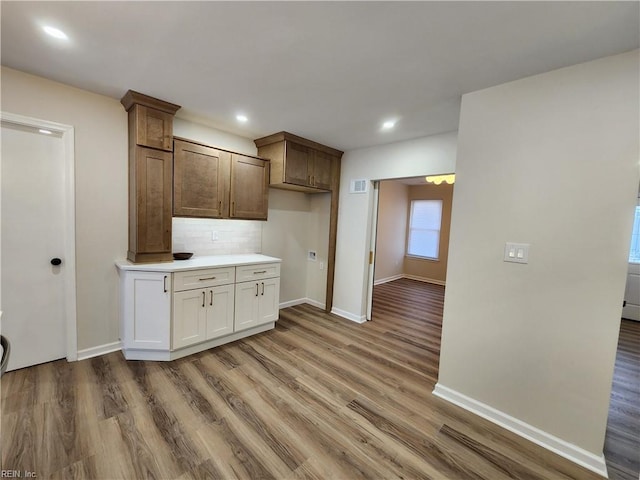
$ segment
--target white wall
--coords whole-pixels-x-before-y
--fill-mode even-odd
[[[451,132],[408,141],[401,142],[375,147],[352,150],[345,153],[342,160],[336,255],[336,265],[334,285],[333,312],[351,319],[361,321],[365,319],[367,279],[368,269],[369,234],[371,227],[372,196],[371,189],[365,194],[349,194],[350,181],[354,179],[378,180],[419,176],[429,174],[441,174],[454,172],[456,160],[456,132]]]
[[[450,252],[445,302],[439,384],[540,430],[569,444],[567,452],[578,455],[583,449],[595,458],[602,454],[626,273],[630,236],[639,178],[639,67],[637,51],[566,68],[465,95],[462,102],[450,244]],[[502,262],[504,245],[508,241],[531,243],[528,265]]]
[[[377,229],[375,251],[375,281],[379,282],[398,277],[404,273],[403,265],[405,260],[409,203],[409,186],[396,181],[384,181],[379,183],[379,192]]]
[[[127,216],[127,115],[119,101],[11,69],[2,66],[1,73],[2,110],[8,112],[75,126],[76,224],[76,257],[78,350],[118,341],[119,336],[118,319],[118,275],[113,262],[126,256],[128,227]]]

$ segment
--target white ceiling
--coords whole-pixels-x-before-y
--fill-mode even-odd
[[[640,47],[639,2],[15,2],[2,0],[1,5],[1,64],[119,99],[130,88],[183,106],[178,116],[194,119],[252,139],[283,130],[344,150],[414,138],[457,129],[461,94],[551,70]],[[67,32],[69,41],[58,41],[46,36],[39,27],[47,23]],[[381,122],[390,118],[399,120],[394,131],[380,131]],[[249,116],[249,122],[239,126],[234,117],[239,111]]]

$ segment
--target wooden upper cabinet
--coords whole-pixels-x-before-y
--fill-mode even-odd
[[[266,220],[268,212],[269,161],[263,159],[236,154],[231,154],[231,176],[230,199],[231,205],[230,218]]]
[[[291,184],[305,186],[311,186],[311,182],[313,163],[313,152],[310,148],[291,142],[286,142],[284,145],[285,150],[284,155],[286,159],[286,167],[284,170],[284,182]]]
[[[172,151],[173,136],[172,124],[175,113],[180,107],[177,105],[162,101],[134,91],[129,90],[121,100],[121,102],[129,114],[129,128],[134,130],[134,138],[137,145],[168,151]]]
[[[172,128],[173,116],[180,107],[176,105],[130,90],[120,100],[128,113],[129,125],[129,245],[127,258],[134,263],[172,261],[172,211],[173,147]]]
[[[174,142],[174,172],[173,189],[174,195],[173,212],[175,216],[183,216],[217,218],[224,218],[229,216],[230,162],[231,153],[176,138]]]
[[[335,187],[333,183],[333,165],[338,164],[343,152],[285,132],[281,132],[254,141],[257,147],[259,156],[269,159],[271,163],[270,186],[273,187],[301,191],[311,193],[332,191]]]
[[[135,156],[132,175],[134,180],[130,186],[131,191],[130,202],[130,233],[135,235],[133,242],[135,249],[130,249],[128,257],[133,261],[160,261],[165,257],[167,252],[171,255],[172,225],[171,205],[172,179],[172,153],[139,146],[135,146]]]
[[[172,131],[172,127],[173,115],[141,105],[136,105],[128,114],[135,116],[136,130],[136,144],[162,150],[171,151]]]

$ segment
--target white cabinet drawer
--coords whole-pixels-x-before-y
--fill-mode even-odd
[[[269,263],[267,264],[257,264],[240,266],[236,267],[236,282],[241,282],[258,280],[266,278],[279,277],[280,275],[280,263]]]
[[[223,267],[225,268],[203,269],[179,272],[175,272],[173,281],[174,291],[175,292],[199,288],[211,287],[235,283],[235,267]]]

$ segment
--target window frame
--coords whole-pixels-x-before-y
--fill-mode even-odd
[[[406,232],[406,256],[412,258],[431,261],[440,261],[440,251],[442,231],[442,226],[444,211],[444,199],[440,198],[432,198],[428,199],[410,199],[407,227]],[[440,218],[439,227],[437,230],[433,229],[418,229],[425,231],[433,231],[437,232],[436,257],[425,256],[410,252],[411,242],[411,235],[413,230],[419,230],[416,228],[412,227],[413,214],[414,210],[414,204],[419,203],[420,202],[439,203],[440,211]]]

